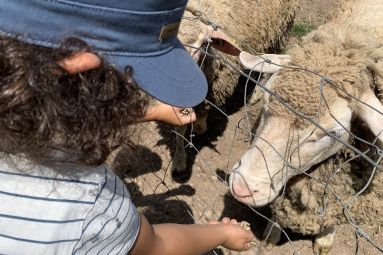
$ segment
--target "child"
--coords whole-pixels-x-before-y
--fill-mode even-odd
[[[138,121],[161,120],[181,125],[193,120],[193,114],[186,117],[180,113],[181,109],[161,104],[155,108],[148,109],[146,97],[136,88],[136,83],[145,91],[162,102],[179,107],[191,107],[200,102],[206,94],[206,82],[197,67],[176,38],[178,24],[186,5],[186,0],[127,1],[111,0],[107,1],[95,0],[14,0],[0,2],[0,241],[0,254],[121,254],[144,255],[201,254],[219,245],[238,251],[249,249],[253,234],[236,225],[236,221],[225,218],[220,222],[197,225],[162,224],[151,226],[143,215],[139,214],[133,204],[123,182],[103,163],[114,145],[122,143],[129,135],[126,127]]]

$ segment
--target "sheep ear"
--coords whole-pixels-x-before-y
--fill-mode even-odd
[[[259,72],[268,73],[276,73],[280,68],[281,70],[282,66],[287,64],[291,61],[291,57],[288,55],[266,54],[262,55],[258,55],[256,56],[244,51],[242,51],[239,56],[242,64],[245,68]]]
[[[356,106],[356,110],[358,115],[370,128],[373,133],[378,139],[383,144],[383,106],[382,104],[375,95],[371,89],[367,89],[366,91],[361,94],[360,101],[363,102],[358,102]]]
[[[240,52],[240,51],[237,46],[234,45],[229,38],[229,37],[220,31],[212,31],[210,34],[211,39],[212,41],[210,45],[220,51],[227,54],[235,56],[239,56]]]

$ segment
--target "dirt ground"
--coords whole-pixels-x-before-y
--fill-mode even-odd
[[[132,195],[135,204],[149,219],[153,223],[171,222],[180,223],[201,223],[227,216],[250,222],[253,231],[257,238],[257,243],[250,251],[239,253],[229,251],[223,248],[212,251],[207,255],[262,254],[266,255],[289,254],[313,255],[312,244],[313,237],[297,235],[286,230],[287,236],[283,237],[280,243],[271,249],[266,249],[262,242],[262,234],[267,222],[266,217],[271,217],[269,208],[252,209],[236,201],[229,193],[225,179],[232,166],[249,147],[249,134],[236,128],[238,126],[248,130],[251,126],[255,114],[251,107],[247,108],[243,107],[243,88],[238,91],[238,96],[226,105],[225,112],[229,115],[229,119],[217,111],[211,114],[208,121],[209,132],[201,136],[185,137],[192,140],[193,147],[187,148],[188,158],[188,165],[193,174],[186,183],[178,183],[172,180],[170,173],[171,156],[174,149],[175,133],[171,128],[154,123],[138,125],[134,140],[138,147],[134,153],[134,160],[126,161],[123,150],[119,155],[116,167],[121,173]],[[300,30],[310,30],[332,18],[339,5],[338,0],[301,0],[296,22]],[[356,244],[355,230],[349,225],[341,225],[336,228],[337,232],[333,248],[330,253],[339,255],[356,254]],[[370,244],[359,237],[359,254],[382,254]],[[364,229],[372,240],[379,245],[383,245],[383,237],[367,225]],[[290,44],[297,42],[300,35],[294,33],[295,37],[290,40]]]

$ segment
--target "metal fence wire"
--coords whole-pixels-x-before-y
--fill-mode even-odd
[[[321,99],[319,110],[316,118],[308,116],[287,103],[280,95],[265,86],[265,74],[255,75],[250,71],[245,70],[240,65],[229,60],[224,53],[220,53],[216,51],[212,54],[208,43],[197,49],[203,54],[202,63],[204,58],[213,58],[220,61],[234,72],[243,77],[245,82],[239,85],[243,86],[243,103],[240,115],[226,114],[224,110],[208,101],[204,102],[211,106],[211,111],[226,119],[227,123],[224,135],[230,138],[230,146],[215,152],[222,164],[217,167],[212,161],[211,155],[206,156],[204,147],[195,143],[198,138],[194,136],[192,124],[191,132],[186,135],[178,133],[175,129],[165,128],[165,134],[160,135],[156,125],[140,125],[141,134],[136,142],[142,153],[138,153],[137,162],[142,162],[127,169],[125,180],[129,185],[135,204],[154,222],[174,221],[184,223],[202,223],[223,216],[225,208],[232,206],[237,207],[227,209],[240,213],[245,210],[245,215],[233,215],[237,217],[252,222],[252,228],[262,233],[265,226],[259,226],[254,218],[268,222],[281,231],[286,245],[290,245],[291,254],[299,254],[301,250],[295,243],[297,237],[293,232],[282,227],[277,217],[271,217],[269,210],[254,208],[235,201],[228,193],[227,175],[231,173],[231,167],[238,158],[233,159],[234,143],[251,144],[245,146],[242,153],[246,151],[246,146],[252,147],[251,141],[255,139],[264,139],[253,131],[255,117],[252,111],[253,106],[248,101],[250,91],[266,93],[277,100],[290,112],[314,125],[314,129],[320,129],[329,137],[342,144],[347,153],[331,157],[336,162],[326,178],[319,178],[316,165],[314,170],[304,171],[293,165],[285,154],[298,149],[292,144],[284,151],[278,151],[273,145],[273,141],[265,141],[282,159],[287,170],[300,172],[299,178],[307,180],[311,183],[316,182],[321,189],[321,205],[316,208],[315,215],[319,220],[326,215],[330,203],[336,203],[340,214],[343,218],[338,222],[346,222],[354,230],[353,249],[355,254],[362,254],[360,246],[363,238],[374,252],[383,253],[382,239],[373,234],[369,236],[370,228],[366,231],[355,217],[353,202],[383,183],[372,184],[375,177],[381,173],[382,168],[383,149],[377,142],[377,136],[369,139],[359,132],[343,127],[349,134],[352,142],[345,142],[335,133],[327,131],[318,121],[322,111],[327,111],[336,122],[341,125],[340,121],[332,114],[324,92],[325,86],[333,86],[345,96],[364,104],[360,99],[350,94],[333,81],[332,77],[327,77],[304,67],[283,66],[317,77],[318,88]],[[181,137],[185,141],[185,145],[188,156],[195,157],[192,168],[193,176],[188,184],[179,184],[173,181],[169,175],[172,156],[168,148],[174,146],[174,135]],[[333,188],[337,178],[349,173],[349,166],[354,164],[365,166],[363,185],[359,185],[353,194],[346,197]],[[256,235],[260,238],[256,244],[247,254],[262,254],[268,252],[265,248],[267,238],[271,231],[262,236]],[[192,18],[197,22],[202,22],[209,25],[215,30],[219,30],[228,33],[225,29],[216,24],[209,21],[204,14]],[[290,182],[286,182],[278,198],[284,197],[288,199],[288,193]],[[234,254],[224,249],[217,249],[208,254]],[[200,182],[206,182],[208,187],[198,192]],[[377,229],[378,233],[383,223],[376,219]],[[247,50],[254,54],[258,53],[247,44]],[[275,64],[269,60],[264,58],[264,63]],[[383,114],[373,107],[369,106],[380,114]],[[189,44],[184,47],[194,47]],[[230,205],[225,204],[230,199]],[[221,173],[216,169],[221,168]]]

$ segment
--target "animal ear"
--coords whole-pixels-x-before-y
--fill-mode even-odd
[[[260,55],[256,55],[256,56],[244,51],[242,51],[239,56],[242,64],[245,68],[259,72],[266,73],[275,73],[285,65],[286,65],[291,61],[291,57],[288,55],[266,54]]]
[[[378,139],[383,144],[383,106],[382,104],[375,95],[371,89],[368,89],[361,94],[360,101],[357,102],[356,107],[356,111],[358,115],[369,127],[373,133]]]
[[[241,52],[238,48],[238,47],[234,45],[229,38],[225,34],[220,31],[212,31],[210,34],[211,39],[212,41],[210,45],[216,49],[224,53],[235,56],[239,56],[240,52]]]

